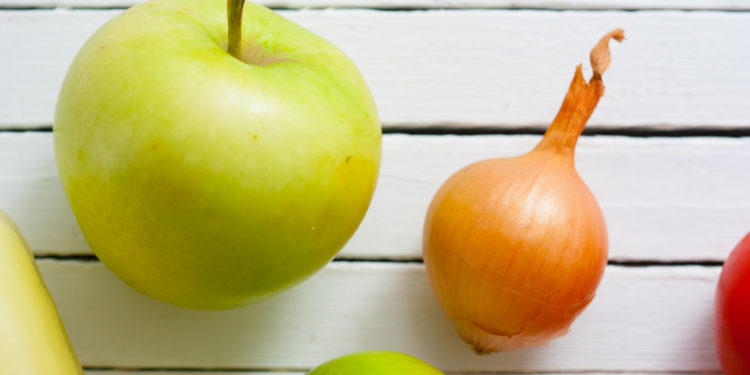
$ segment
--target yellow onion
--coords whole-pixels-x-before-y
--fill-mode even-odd
[[[624,32],[618,29],[606,35],[590,53],[594,75],[587,84],[579,65],[560,110],[539,144],[531,151],[518,157],[483,160],[464,167],[445,182],[434,197],[426,217],[423,236],[423,256],[433,289],[441,306],[452,320],[461,337],[479,354],[540,345],[566,333],[573,321],[592,300],[607,263],[607,231],[603,216],[596,199],[575,170],[574,151],[577,140],[604,91],[601,75],[610,63],[608,44],[610,39],[623,40]]]

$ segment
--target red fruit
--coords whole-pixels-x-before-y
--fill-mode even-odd
[[[750,233],[748,233],[732,252],[723,267],[716,293],[714,330],[718,354],[721,365],[726,375],[745,375],[750,374]]]

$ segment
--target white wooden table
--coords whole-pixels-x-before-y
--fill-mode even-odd
[[[152,374],[164,370],[188,374],[300,374],[324,361],[355,350],[386,349],[413,354],[452,374],[537,373],[720,373],[712,338],[712,299],[722,261],[750,226],[750,2],[738,0],[452,0],[267,0],[285,16],[336,43],[359,65],[378,103],[385,133],[381,174],[374,200],[363,224],[336,260],[308,281],[262,304],[228,311],[200,312],[176,308],[148,299],[125,286],[93,256],[79,230],[60,187],[54,163],[51,128],[55,101],[62,77],[77,49],[96,28],[135,2],[131,0],[0,0],[0,207],[8,211],[28,238],[79,358],[90,375]],[[483,158],[518,154],[532,147],[557,111],[577,63],[587,62],[588,52],[601,35],[615,27],[623,27],[629,40],[613,47],[613,64],[603,79],[608,89],[578,146],[577,168],[603,206],[610,233],[610,263],[596,299],[575,323],[568,335],[545,347],[479,357],[460,341],[433,297],[421,261],[421,225],[428,203],[441,182],[461,166]]]

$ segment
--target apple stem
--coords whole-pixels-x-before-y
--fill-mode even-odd
[[[242,36],[241,28],[242,24],[242,16],[245,0],[227,0],[228,37],[228,53],[238,59],[242,60],[241,36]]]

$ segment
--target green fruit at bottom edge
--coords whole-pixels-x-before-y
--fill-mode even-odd
[[[41,278],[32,255],[14,223],[0,210],[0,373],[18,375],[83,375],[82,369],[70,344],[53,302]]]
[[[324,266],[351,237],[366,213],[378,175],[381,148],[381,129],[373,99],[362,76],[352,62],[332,44],[266,8],[249,2],[245,4],[242,29],[243,61],[227,54],[227,0],[148,0],[112,18],[87,41],[70,66],[58,98],[54,127],[55,152],[60,179],[83,235],[100,260],[126,283],[148,296],[173,304],[198,309],[229,308],[255,302],[296,284]]]
[[[444,373],[427,363],[412,356],[396,352],[382,351],[368,351],[343,356],[325,363],[312,370],[308,375],[444,375]]]

